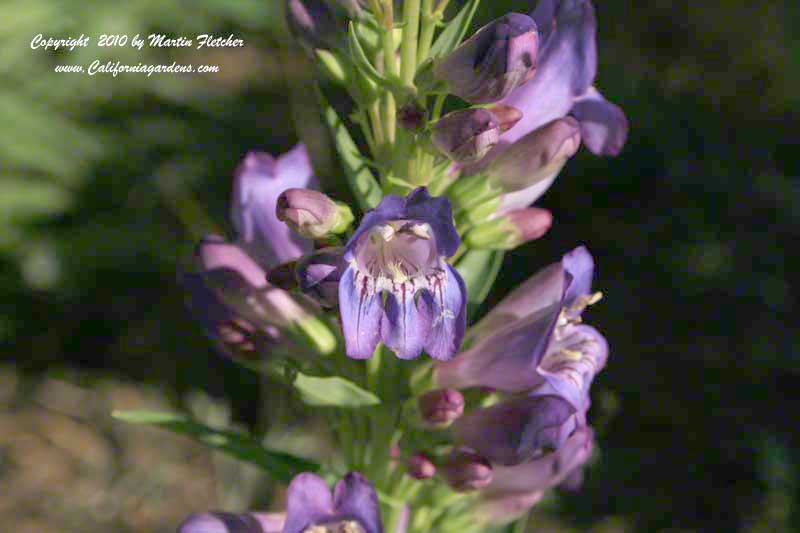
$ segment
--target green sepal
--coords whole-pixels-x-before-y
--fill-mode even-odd
[[[341,58],[333,51],[322,49],[315,49],[315,53],[319,61],[320,68],[331,80],[340,85],[347,86],[350,82],[350,78]]]
[[[322,377],[310,376],[297,371],[292,385],[298,390],[304,403],[314,406],[343,407],[351,408],[373,406],[381,403],[380,399],[372,393],[361,388],[347,379],[337,376]]]
[[[186,435],[207,446],[221,451],[240,460],[254,464],[270,474],[275,479],[288,484],[294,476],[302,472],[316,472],[320,470],[320,466],[314,462],[283,452],[271,450],[263,445],[256,439],[248,435],[234,431],[214,429],[180,414],[145,410],[136,411],[112,411],[112,417],[126,422],[156,426],[179,434]]]
[[[346,126],[337,113],[320,92],[318,92],[324,118],[332,133],[337,150],[342,162],[348,182],[360,206],[364,210],[371,209],[378,205],[383,196],[380,186],[367,165],[363,163],[364,158],[350,135]]]

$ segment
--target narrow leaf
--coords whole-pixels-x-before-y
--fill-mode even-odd
[[[316,377],[298,373],[294,382],[294,387],[300,392],[302,400],[309,405],[316,406],[361,407],[380,404],[380,399],[372,393],[361,388],[350,381],[338,376],[328,377]]]
[[[288,483],[299,473],[307,471],[316,472],[321,468],[314,462],[285,453],[271,450],[265,447],[255,438],[237,432],[215,429],[193,420],[183,415],[165,412],[140,410],[136,411],[113,411],[112,417],[126,422],[151,425],[189,436],[201,443],[224,452],[240,460],[257,465],[277,480]]]
[[[359,151],[346,126],[337,113],[319,91],[319,98],[325,120],[331,131],[350,186],[360,206],[364,210],[374,208],[382,198],[382,192],[369,167],[362,162],[364,158]]]
[[[430,57],[435,57],[447,54],[457,47],[470,27],[473,18],[481,0],[469,0],[454,18],[450,21],[431,47]]]

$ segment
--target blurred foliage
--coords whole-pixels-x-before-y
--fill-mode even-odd
[[[608,337],[613,349],[607,370],[600,376],[592,415],[599,431],[599,454],[582,491],[552,498],[534,510],[532,530],[550,530],[555,516],[573,529],[599,531],[787,531],[800,529],[800,419],[797,259],[800,183],[797,125],[800,120],[800,8],[797,3],[735,0],[684,4],[659,0],[637,4],[598,0],[600,62],[597,85],[626,111],[632,126],[630,141],[618,159],[598,159],[582,151],[539,204],[554,211],[555,224],[549,235],[506,256],[499,280],[484,309],[529,275],[581,241],[587,243],[599,262],[597,285],[607,296],[588,316]],[[194,387],[233,398],[237,418],[252,421],[257,415],[252,398],[263,394],[255,377],[214,355],[199,328],[185,315],[175,273],[191,256],[192,242],[203,231],[228,231],[226,206],[233,168],[247,150],[285,151],[301,136],[315,151],[315,165],[328,190],[347,198],[307,89],[309,70],[285,38],[279,1],[129,2],[14,0],[6,4],[0,27],[0,224],[0,338],[6,358],[33,375],[64,367],[123,376],[163,387],[178,401]],[[152,34],[232,33],[245,40],[245,48],[203,50],[89,47],[68,52],[29,49],[35,34],[58,37],[109,33]],[[219,74],[86,76],[53,73],[55,64],[87,64],[96,58],[126,62],[220,64]],[[484,2],[477,20],[484,22],[511,9],[523,10],[518,1]]]

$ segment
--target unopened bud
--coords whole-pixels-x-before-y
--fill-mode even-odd
[[[486,108],[490,111],[497,117],[501,132],[504,132],[510,129],[519,122],[523,116],[522,111],[512,106],[498,103]]]
[[[296,274],[300,289],[305,293],[313,298],[324,307],[334,308],[338,303],[338,288],[340,277],[346,266],[343,257],[343,248],[330,247],[317,250],[312,254],[302,259],[297,263]]]
[[[499,141],[501,129],[499,120],[490,110],[482,108],[475,108],[451,112],[433,124],[431,140],[435,147],[451,159],[461,164],[468,164],[475,163],[486,155]]]
[[[284,191],[277,200],[276,215],[278,219],[284,222],[300,235],[309,238],[318,239],[333,233],[340,233],[348,229],[354,218],[351,210],[346,204],[334,201],[324,194],[310,189],[292,188]]]
[[[565,117],[551,122],[521,138],[506,149],[487,166],[485,173],[489,180],[506,192],[518,191],[529,187],[558,173],[569,158],[573,156],[580,146],[580,131],[578,122],[573,117]]]
[[[531,79],[535,71],[538,48],[538,37],[536,25],[533,19],[523,14],[511,13],[500,18],[483,27],[472,37],[463,43],[447,56],[434,64],[434,74],[436,78],[447,83],[449,91],[467,101],[473,103],[491,103],[502,99],[518,87]]]
[[[548,231],[552,224],[552,214],[546,209],[532,207],[523,209],[516,209],[478,225],[469,231],[465,238],[465,243],[471,248],[501,250],[510,250],[527,242],[541,237]]]
[[[407,472],[410,477],[418,480],[422,480],[432,478],[436,473],[436,468],[433,462],[424,454],[417,452],[409,457],[407,463]]]
[[[398,113],[398,121],[401,126],[407,130],[416,131],[420,130],[425,126],[426,118],[426,110],[414,101],[413,101],[401,107]]]
[[[484,488],[491,483],[493,476],[491,464],[488,460],[466,448],[460,448],[452,451],[439,469],[447,483],[456,491],[464,492]]]
[[[462,415],[464,411],[464,397],[457,389],[439,389],[425,393],[418,398],[418,406],[422,420],[429,426],[440,428],[448,426]]]

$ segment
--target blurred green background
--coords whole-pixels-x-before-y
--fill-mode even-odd
[[[234,420],[253,420],[253,396],[261,394],[255,377],[219,358],[185,311],[177,276],[199,234],[216,228],[228,232],[227,208],[233,168],[248,149],[284,152],[301,138],[311,147],[317,172],[329,193],[348,198],[308,88],[310,69],[286,35],[279,0],[108,3],[97,0],[9,0],[0,19],[0,343],[0,522],[16,524],[16,531],[170,531],[189,511],[224,505],[215,496],[212,461],[203,450],[160,433],[120,428],[107,417],[111,408],[188,405],[200,390],[212,398],[231,398]],[[582,150],[539,203],[554,212],[555,225],[547,236],[508,255],[488,306],[533,272],[579,243],[586,243],[598,261],[596,285],[607,296],[587,316],[609,339],[612,349],[608,366],[594,386],[592,418],[599,432],[599,452],[581,492],[550,498],[533,513],[533,531],[800,531],[800,410],[797,270],[800,197],[800,3],[732,1],[692,2],[597,0],[600,63],[597,86],[625,110],[632,127],[627,147],[617,159],[599,159]],[[208,33],[244,38],[245,48],[203,49],[97,48],[99,34],[149,34],[192,35]],[[127,62],[219,64],[217,74],[96,75],[53,73],[55,64],[87,64],[96,59]],[[54,37],[90,35],[93,44],[71,52],[31,50],[30,41],[38,33]],[[525,1],[484,1],[477,24],[512,10],[528,11]]]

